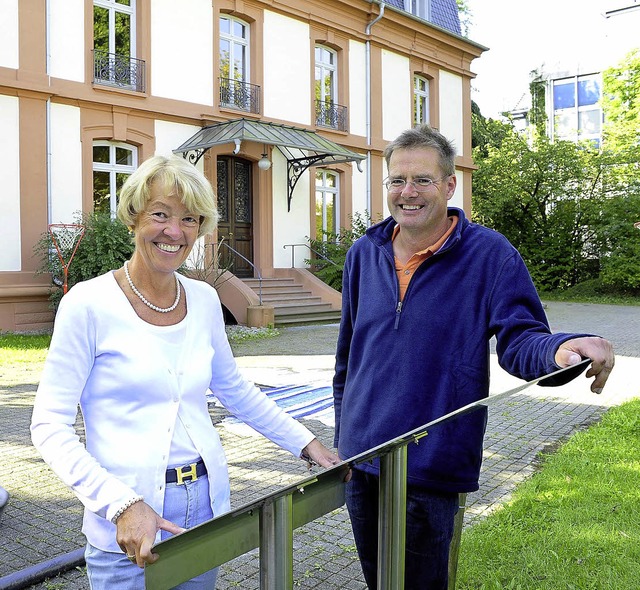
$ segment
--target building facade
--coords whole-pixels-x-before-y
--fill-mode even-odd
[[[590,28],[572,32],[568,23],[566,50],[545,61],[537,72],[545,84],[545,107],[547,118],[547,132],[550,138],[571,141],[590,141],[596,148],[601,146],[604,120],[601,102],[603,90],[602,75],[605,70],[618,64],[632,50],[640,47],[637,31],[640,26],[640,0],[599,0],[583,8],[589,15]],[[523,89],[523,98],[517,108],[508,112],[518,131],[527,128],[527,116],[531,107],[531,95]]]
[[[364,0],[147,0],[0,0],[0,171],[4,236],[0,256],[0,330],[24,331],[48,328],[53,319],[47,303],[52,277],[35,272],[42,265],[32,249],[51,224],[72,224],[80,212],[115,210],[120,185],[139,163],[155,154],[181,153],[201,168],[217,190],[221,221],[218,233],[242,256],[237,260],[236,275],[274,277],[292,268],[303,268],[310,252],[291,246],[348,225],[354,213],[387,214],[382,183],[386,173],[382,152],[387,142],[417,122],[428,122],[453,140],[458,148],[457,171],[459,182],[453,204],[471,210],[471,63],[485,48],[461,36],[455,0],[395,0],[388,3]]]

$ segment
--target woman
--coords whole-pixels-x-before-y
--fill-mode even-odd
[[[323,446],[306,428],[290,417],[240,374],[227,341],[221,307],[216,291],[209,284],[177,275],[176,270],[185,262],[197,238],[213,230],[217,221],[215,198],[208,180],[183,158],[155,156],[144,163],[125,181],[116,214],[135,234],[135,251],[124,267],[74,286],[60,303],[48,356],[36,396],[31,427],[33,443],[57,475],[72,489],[85,506],[83,531],[88,540],[85,554],[91,590],[144,588],[143,566],[158,559],[150,550],[154,543],[227,511],[230,507],[228,474],[223,449],[208,412],[206,395],[209,389],[230,411],[283,448],[326,467],[338,463],[338,457]],[[214,589],[217,569],[179,586],[183,588]],[[84,420],[87,441],[83,446],[74,430],[78,403]]]

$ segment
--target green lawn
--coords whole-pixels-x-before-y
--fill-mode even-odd
[[[0,332],[0,365],[12,365],[22,363],[37,363],[45,360],[51,338],[51,334],[16,334]]]
[[[629,590],[640,588],[640,398],[608,411],[601,422],[575,435],[556,452],[545,457],[541,469],[531,478],[518,487],[511,501],[492,515],[463,533],[458,574],[457,590],[564,590]]]

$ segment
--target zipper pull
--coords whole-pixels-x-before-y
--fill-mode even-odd
[[[394,329],[397,329],[398,327],[400,316],[402,309],[402,301],[399,301],[396,308],[396,317],[395,322]]]

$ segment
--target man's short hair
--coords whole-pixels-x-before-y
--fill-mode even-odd
[[[396,139],[389,143],[384,151],[383,155],[388,166],[393,152],[397,149],[405,149],[428,148],[434,149],[438,153],[442,170],[447,175],[451,175],[455,174],[455,164],[456,150],[453,143],[438,131],[428,125],[424,124],[407,130],[401,133]]]

